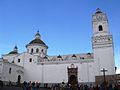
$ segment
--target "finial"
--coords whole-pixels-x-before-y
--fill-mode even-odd
[[[35,36],[37,38],[35,39],[40,39],[39,28]]]
[[[96,11],[100,11],[100,8],[97,8]]]

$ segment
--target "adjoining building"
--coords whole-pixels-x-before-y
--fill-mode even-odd
[[[38,31],[34,38],[31,42],[26,45],[26,52],[22,53],[18,53],[18,49],[16,45],[14,49],[14,50],[7,54],[3,55],[0,61],[0,79],[6,82],[11,81],[11,82],[15,82],[32,81],[43,83],[47,83],[51,84],[56,83],[60,83],[65,82],[63,83],[68,83],[68,82],[72,84],[75,83],[95,83],[95,79],[100,77],[103,76],[103,72],[100,71],[104,68],[108,72],[105,72],[106,76],[114,76],[115,74],[114,52],[114,51],[112,35],[110,33],[108,27],[108,19],[106,14],[104,13],[99,9],[97,9],[95,13],[92,17],[92,26],[93,30],[92,41],[92,53],[71,54],[66,55],[50,56],[47,53],[48,46],[42,41],[41,36]]]

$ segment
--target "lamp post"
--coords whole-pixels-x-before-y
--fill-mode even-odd
[[[100,71],[103,72],[103,76],[104,82],[103,81],[104,85],[104,90],[106,89],[106,83],[105,72],[109,71],[104,69],[106,68],[104,68]]]

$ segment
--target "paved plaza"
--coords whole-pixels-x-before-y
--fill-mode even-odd
[[[0,90],[24,90],[20,87],[14,87],[10,86],[12,87],[6,86],[5,85],[2,89],[0,86]],[[40,88],[37,90],[49,90],[51,89]]]

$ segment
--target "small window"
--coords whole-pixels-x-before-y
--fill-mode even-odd
[[[33,53],[33,47],[31,50],[31,53]]]
[[[18,63],[20,63],[20,59],[18,59]]]
[[[32,62],[32,58],[31,59],[30,57],[29,62]]]
[[[11,74],[11,68],[9,68],[9,74]]]
[[[36,50],[36,53],[40,52],[39,51],[38,47]]]
[[[99,25],[98,29],[99,27],[99,31],[103,31],[103,29],[102,25]]]
[[[80,57],[80,59],[84,59],[84,57]]]

